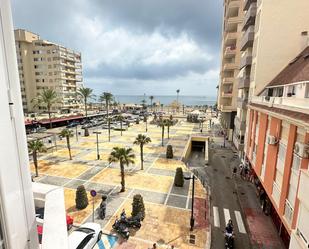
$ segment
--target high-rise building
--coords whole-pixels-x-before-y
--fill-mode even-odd
[[[44,40],[40,39],[40,36],[31,32],[17,28],[15,31],[15,37],[17,57],[22,96],[23,108],[25,112],[31,112],[35,111],[33,100],[42,89],[52,89],[57,92],[58,102],[52,107],[52,111],[68,112],[70,110],[78,109],[81,103],[76,97],[77,90],[82,86],[82,75],[81,54],[57,44]],[[38,106],[38,110],[42,110],[44,106]]]
[[[293,229],[298,229],[299,238],[303,240],[301,247],[290,247],[293,248],[308,248],[309,234],[308,225],[303,223],[298,218],[300,214],[303,218],[308,217],[308,207],[306,207],[307,200],[302,202],[302,207],[300,210],[300,202],[304,197],[304,189],[308,190],[308,181],[299,181],[301,172],[308,170],[309,162],[309,45],[299,54],[295,54],[296,57],[291,60],[283,70],[273,79],[269,83],[258,96],[253,96],[250,101],[248,108],[248,133],[246,137],[246,158],[251,166],[256,177],[255,181],[259,188],[257,189],[263,190],[263,208],[272,218],[284,243],[288,247],[290,241],[290,237]],[[297,197],[300,192],[300,198]]]
[[[227,134],[228,139],[232,139],[232,132],[234,128],[234,118],[236,114],[238,88],[236,78],[239,72],[240,46],[239,47],[243,17],[243,0],[224,0],[224,7],[223,31],[222,42],[222,58],[219,87],[218,92],[218,108],[221,112],[221,123]]]
[[[239,67],[238,84],[238,88],[237,115],[234,122],[235,126],[233,134],[233,143],[240,152],[239,154],[242,158],[245,140],[244,137],[246,133],[247,108],[248,99],[259,94],[264,88],[301,50],[302,44],[307,38],[306,34],[309,29],[309,17],[306,10],[309,9],[309,2],[305,0],[292,1],[288,0],[275,0],[271,1],[261,0],[243,0],[244,17],[242,25],[242,34],[240,42],[240,47],[241,55]]]

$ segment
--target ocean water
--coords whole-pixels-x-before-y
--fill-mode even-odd
[[[216,102],[216,97],[204,96],[188,96],[180,95],[179,98],[179,102],[187,106],[204,105],[214,105]],[[139,95],[116,95],[115,98],[116,101],[121,103],[122,104],[141,104],[141,102],[144,98],[147,102],[147,104],[150,104],[150,101],[149,96]],[[171,103],[177,99],[176,95],[172,96],[164,95],[156,96],[154,95],[153,103],[156,102],[160,102],[160,104],[162,104],[166,105]]]

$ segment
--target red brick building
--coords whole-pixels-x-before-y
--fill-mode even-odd
[[[268,84],[260,95],[252,98],[248,108],[247,128],[245,146],[245,155],[255,173],[256,177],[257,186],[265,191],[267,195],[266,199],[261,201],[264,205],[266,212],[270,214],[284,242],[288,247],[292,229],[296,228],[299,205],[299,200],[297,196],[301,169],[308,169],[309,157],[309,47],[308,47],[293,60]]]

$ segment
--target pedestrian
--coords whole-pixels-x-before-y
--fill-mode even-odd
[[[244,168],[244,179],[247,180],[248,180],[249,172],[249,167],[246,165]]]
[[[100,219],[104,219],[106,214],[106,201],[107,197],[108,196],[104,195],[103,194],[102,199],[99,209],[99,215]]]
[[[152,249],[157,249],[157,247],[156,243],[154,243]]]
[[[243,178],[244,168],[242,163],[239,165],[240,173],[241,178]]]
[[[237,177],[236,176],[237,170],[236,164],[233,169],[233,178]]]

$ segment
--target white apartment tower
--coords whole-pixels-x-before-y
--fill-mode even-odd
[[[15,32],[15,37],[17,57],[22,96],[23,108],[25,112],[32,112],[37,110],[32,101],[42,89],[54,89],[57,93],[59,101],[52,109],[53,112],[68,112],[79,108],[81,104],[80,100],[76,98],[78,89],[82,86],[82,75],[81,54],[57,44],[44,40],[40,39],[39,35],[33,33],[22,29],[17,29]],[[42,110],[43,106],[39,106],[38,109]]]

